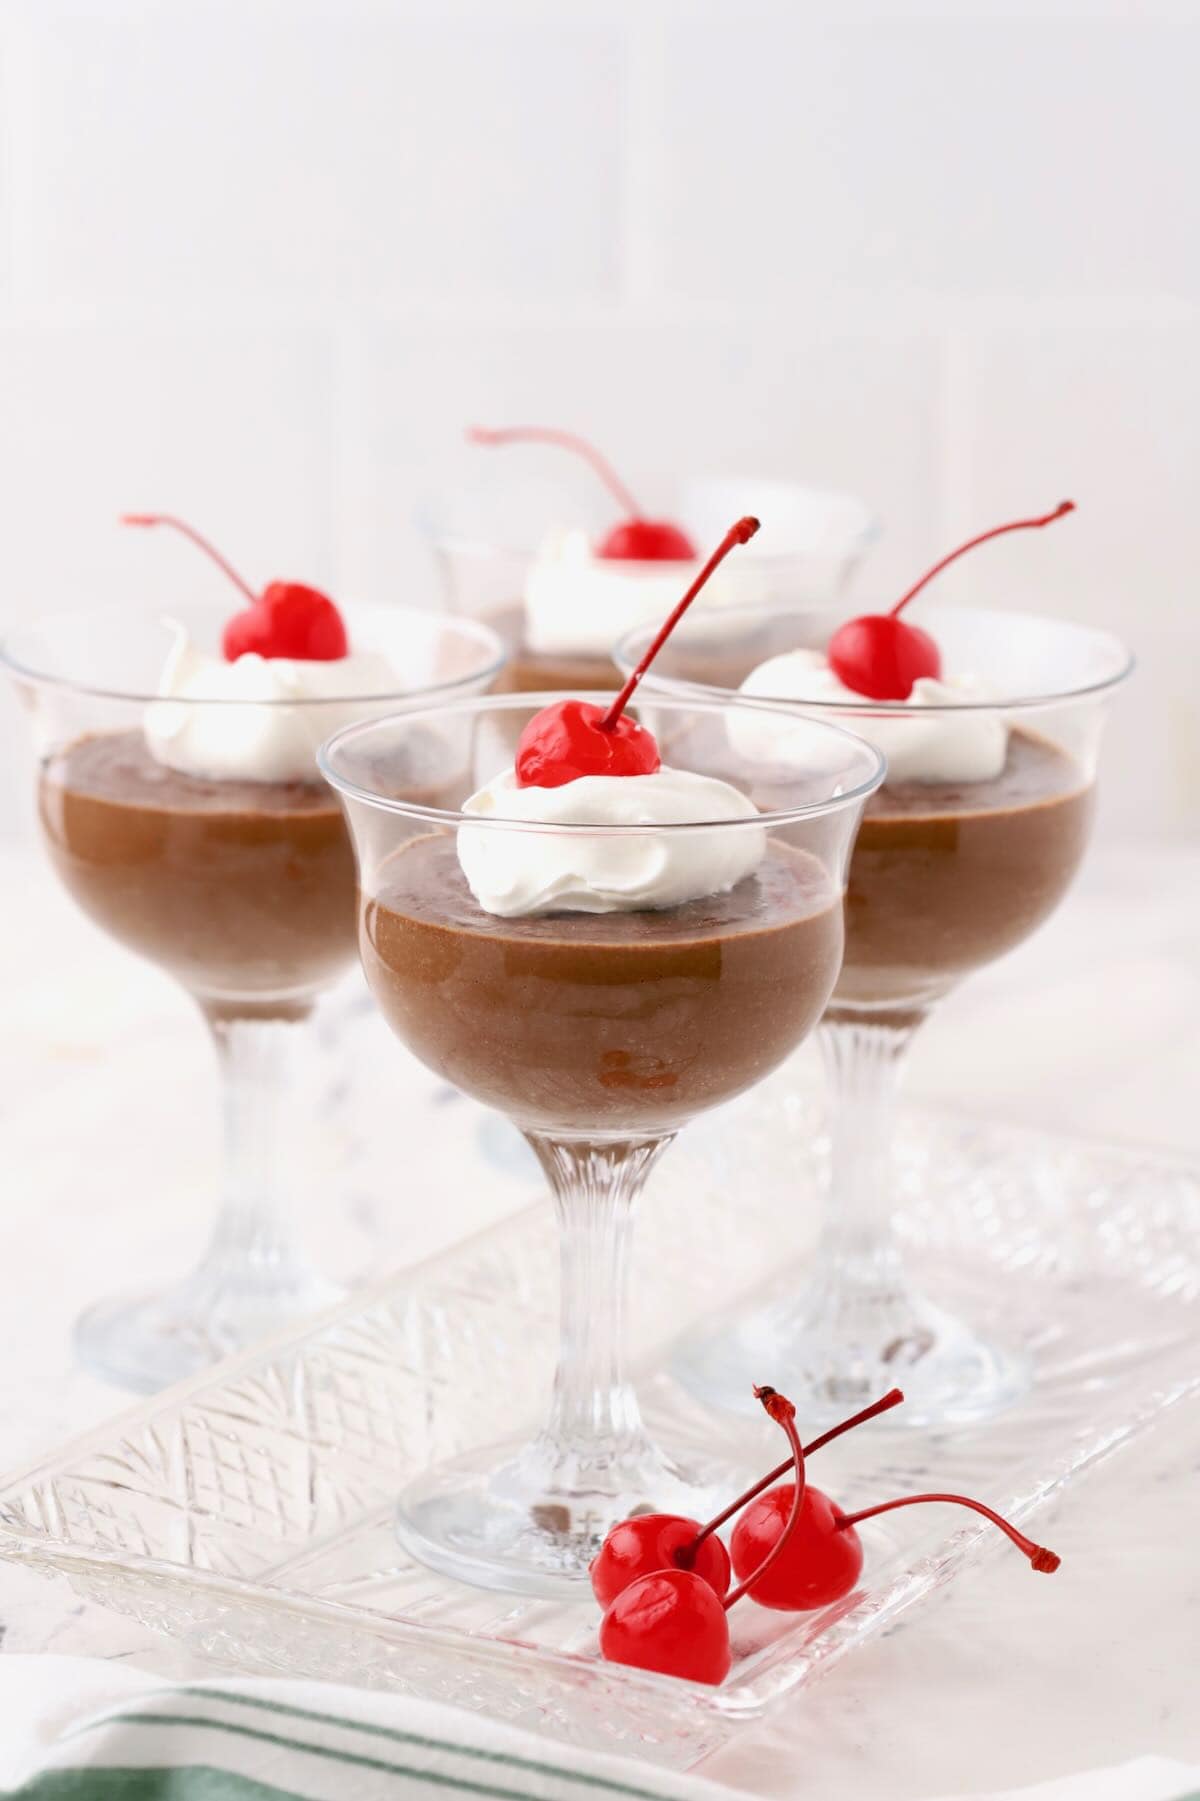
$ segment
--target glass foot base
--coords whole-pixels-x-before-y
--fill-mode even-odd
[[[748,1372],[769,1368],[778,1372],[772,1379],[795,1403],[807,1435],[861,1409],[893,1387],[902,1388],[906,1403],[881,1418],[870,1430],[963,1426],[990,1418],[1018,1401],[1030,1386],[1031,1370],[1027,1356],[977,1335],[959,1319],[917,1296],[859,1312],[856,1330],[829,1298],[823,1305],[781,1300],[713,1335],[686,1341],[673,1362],[673,1374],[696,1397],[729,1411],[748,1412]]]
[[[421,1563],[475,1586],[551,1598],[576,1598],[587,1591],[589,1568],[612,1524],[638,1513],[673,1512],[703,1520],[717,1511],[734,1491],[729,1472],[718,1467],[685,1472],[647,1446],[603,1464],[591,1463],[575,1472],[547,1442],[535,1441],[522,1447],[512,1444],[487,1447],[430,1470],[399,1496],[395,1528],[402,1548]]]
[[[228,1355],[338,1301],[344,1292],[310,1272],[299,1271],[289,1280],[262,1287],[232,1283],[201,1271],[177,1287],[159,1294],[118,1296],[96,1304],[79,1317],[72,1334],[76,1355],[82,1366],[105,1381],[139,1393],[152,1393],[194,1375]]]

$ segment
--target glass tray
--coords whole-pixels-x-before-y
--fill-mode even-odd
[[[595,1608],[473,1591],[407,1562],[391,1535],[390,1498],[410,1473],[536,1420],[545,1403],[554,1343],[555,1242],[548,1208],[538,1207],[103,1425],[0,1488],[0,1555],[70,1581],[79,1593],[246,1670],[338,1679],[447,1701],[578,1742],[684,1767],[729,1739],[981,1557],[1011,1554],[997,1535],[959,1510],[911,1509],[863,1529],[867,1557],[860,1588],[823,1614],[782,1617],[743,1603],[731,1616],[736,1667],[723,1688],[705,1688],[597,1662]],[[931,1484],[977,1493],[1023,1521],[1048,1509],[1069,1483],[1200,1386],[1200,1171],[1166,1157],[939,1116],[912,1116],[899,1150],[906,1233],[935,1297],[961,1306],[1032,1353],[1036,1380],[1028,1397],[990,1425],[940,1435],[876,1422],[824,1452],[811,1476],[849,1506]],[[765,1422],[710,1413],[670,1377],[671,1345],[707,1321],[787,1285],[780,1245],[799,1244],[815,1216],[823,1141],[817,1104],[778,1079],[756,1098],[687,1133],[657,1174],[642,1207],[638,1307],[643,1402],[659,1436],[756,1474],[779,1458]],[[760,1370],[757,1377],[786,1388],[786,1371]],[[1039,1519],[1035,1534],[1054,1543],[1052,1524]],[[1013,1581],[1030,1579],[1014,1558]]]

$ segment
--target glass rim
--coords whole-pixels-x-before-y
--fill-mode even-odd
[[[842,725],[810,719],[801,708],[727,695],[711,697],[656,696],[654,705],[694,712],[723,713],[734,708],[778,719],[781,710],[791,714],[795,720],[844,741],[857,758],[870,761],[870,775],[844,791],[820,801],[783,809],[709,821],[614,823],[545,822],[488,817],[406,801],[368,789],[336,769],[333,761],[345,746],[362,737],[429,712],[459,716],[489,712],[535,712],[556,701],[580,698],[562,691],[469,696],[429,707],[419,699],[390,713],[343,726],[318,748],[316,762],[322,777],[342,796],[371,808],[431,824],[571,837],[648,837],[734,829],[775,828],[837,813],[864,801],[883,784],[887,759],[876,747]],[[598,705],[616,698],[615,688],[611,693],[588,693],[588,702]]]
[[[6,631],[0,639],[0,669],[25,682],[90,699],[144,705],[167,705],[199,709],[292,709],[300,711],[350,705],[369,705],[452,693],[465,685],[495,679],[509,658],[506,648],[494,629],[473,616],[407,605],[378,603],[348,603],[341,609],[351,617],[368,613],[392,620],[412,621],[464,635],[490,654],[477,670],[414,689],[387,688],[332,694],[320,697],[181,696],[90,683],[42,669],[15,653],[14,644],[25,630],[37,631],[37,624]],[[76,619],[91,622],[107,617],[128,624],[138,613],[113,606],[96,609],[77,609],[47,616],[44,625]],[[172,615],[166,609],[155,612],[155,623],[170,624]],[[312,659],[337,663],[340,659]],[[294,662],[306,659],[279,659]]]
[[[1058,625],[1108,643],[1120,657],[1120,665],[1112,674],[1077,687],[1058,689],[1042,694],[924,703],[914,710],[906,701],[878,701],[864,695],[844,699],[804,699],[754,695],[770,709],[796,708],[845,717],[884,719],[936,717],[940,715],[1030,711],[1097,697],[1124,685],[1136,668],[1136,656],[1115,633],[1049,615],[1018,610],[942,604],[924,611],[944,615],[968,616],[985,614],[999,618]],[[710,609],[694,617],[710,624],[716,620],[808,618],[821,609],[754,603]],[[657,675],[652,666],[639,685],[657,695],[740,696],[740,691],[681,677]],[[621,635],[608,653],[616,665],[626,676],[636,665],[658,628],[640,625]]]

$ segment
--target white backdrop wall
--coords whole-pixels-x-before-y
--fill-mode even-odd
[[[1073,495],[1081,513],[1052,532],[995,545],[946,580],[947,593],[1049,609],[1125,631],[1143,659],[1109,746],[1105,830],[1113,835],[1200,835],[1200,244],[1195,197],[1200,158],[1200,9],[1094,3],[928,7],[600,0],[7,0],[0,24],[0,620],[76,602],[144,598],[207,580],[178,545],[117,530],[118,511],[156,507],[187,512],[254,576],[310,578],[347,597],[433,598],[431,570],[412,520],[413,499],[460,466],[463,422],[540,417],[590,431],[627,465],[789,475],[857,488],[881,513],[887,533],[860,583],[863,593],[892,594],[960,535]],[[20,773],[0,786],[0,831],[26,829]],[[22,734],[6,701],[5,761],[20,772]]]

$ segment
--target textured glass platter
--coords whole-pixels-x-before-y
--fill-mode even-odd
[[[69,1579],[80,1593],[244,1669],[340,1679],[449,1701],[562,1737],[684,1767],[728,1739],[980,1558],[1012,1552],[961,1510],[911,1509],[863,1530],[867,1558],[860,1588],[823,1614],[783,1617],[743,1604],[731,1615],[736,1668],[718,1691],[598,1663],[591,1598],[565,1605],[467,1589],[405,1561],[391,1532],[391,1496],[423,1466],[524,1426],[541,1413],[552,1367],[556,1278],[550,1212],[537,1205],[491,1231],[104,1425],[0,1488],[0,1555]],[[809,1474],[848,1506],[930,1485],[978,1493],[1054,1544],[1053,1514],[1072,1504],[1070,1483],[1200,1387],[1200,1172],[1170,1158],[918,1114],[901,1140],[899,1177],[905,1234],[933,1294],[1030,1354],[1035,1374],[1030,1394],[991,1424],[943,1434],[870,1425],[816,1458]],[[801,1257],[821,1172],[820,1113],[778,1078],[754,1099],[685,1135],[648,1190],[640,1218],[639,1353],[645,1409],[663,1441],[730,1465],[729,1484],[778,1460],[778,1447],[764,1422],[710,1413],[670,1378],[671,1346],[703,1323],[787,1290],[786,1250]],[[786,1371],[760,1370],[756,1376],[786,1389]],[[1014,1557],[1013,1581],[1032,1579]]]

